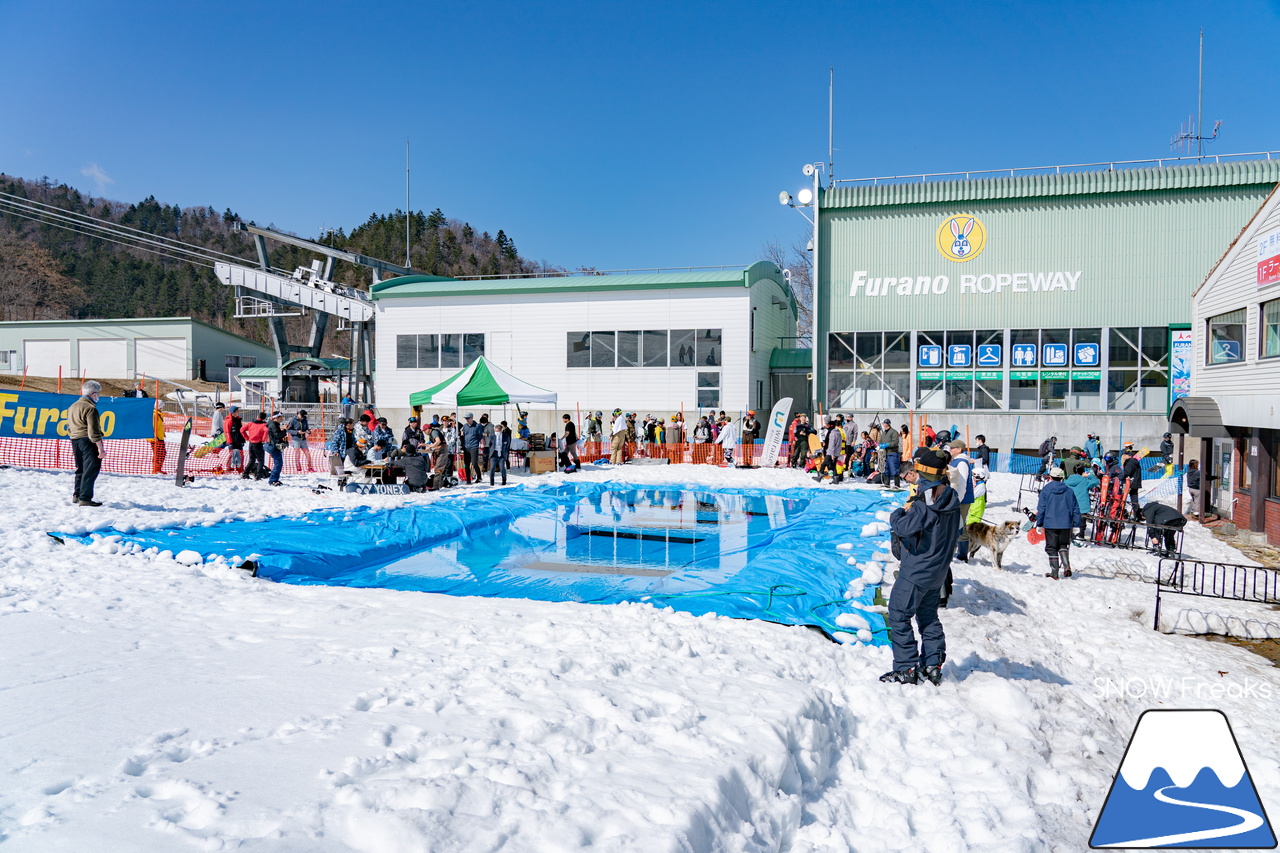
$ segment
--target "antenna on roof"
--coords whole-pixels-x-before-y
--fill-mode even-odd
[[[410,254],[410,181],[409,158],[409,140],[407,136],[406,141],[406,203],[405,207],[406,223],[406,242],[405,267],[411,267]]]
[[[833,185],[834,181],[834,170],[833,159],[834,155],[833,138],[833,100],[834,70],[833,66],[829,66],[829,143],[828,172],[829,186]]]
[[[1199,35],[1199,65],[1197,114],[1194,120],[1189,116],[1186,123],[1182,125],[1177,136],[1171,140],[1171,148],[1175,149],[1181,144],[1185,153],[1189,155],[1191,151],[1191,142],[1196,142],[1196,155],[1199,160],[1203,158],[1203,146],[1205,141],[1214,141],[1218,136],[1222,121],[1215,122],[1211,136],[1206,136],[1202,134],[1203,98],[1203,49],[1204,43],[1202,28]]]

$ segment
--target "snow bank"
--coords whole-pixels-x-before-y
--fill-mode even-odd
[[[268,583],[222,561],[185,566],[171,548],[129,554],[104,538],[96,548],[58,545],[45,530],[152,529],[334,508],[396,505],[406,498],[311,493],[308,488],[202,481],[184,490],[154,478],[102,477],[100,510],[70,506],[70,474],[0,470],[7,511],[0,518],[0,833],[6,851],[227,849],[333,851],[617,850],[758,851],[1083,850],[1138,715],[1148,707],[1220,707],[1228,714],[1264,803],[1280,801],[1278,670],[1241,649],[1151,630],[1152,586],[1114,569],[1120,559],[1151,569],[1147,555],[1081,548],[1076,579],[1055,583],[1044,578],[1045,553],[1019,537],[996,573],[985,554],[957,569],[953,603],[942,615],[950,649],[942,686],[887,686],[876,680],[891,665],[888,649],[831,643],[807,629],[661,610],[638,604],[599,606]],[[592,479],[789,488],[809,483],[795,472],[653,467],[579,475]],[[1165,605],[1172,621],[1194,609],[1236,620],[1277,621],[1265,607],[1172,598]],[[1017,478],[993,475],[988,519],[1012,518]],[[1242,558],[1192,523],[1187,550],[1238,562]],[[873,562],[891,579],[890,557],[879,554],[863,566],[864,584]],[[846,612],[844,631],[856,640],[862,618]],[[856,528],[830,544],[858,539]]]

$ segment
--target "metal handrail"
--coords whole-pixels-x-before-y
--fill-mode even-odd
[[[1199,157],[1179,157],[1133,160],[1118,160],[1090,163],[999,169],[977,170],[841,179],[834,180],[831,185],[850,184],[869,184],[873,186],[885,183],[927,182],[932,179],[959,178],[970,181],[975,176],[985,176],[1016,177],[1018,173],[1061,174],[1063,170],[1091,169],[1099,167],[1106,167],[1105,171],[1120,171],[1116,167],[1134,168],[1144,165],[1155,164],[1159,169],[1165,165],[1187,161],[1202,162],[1211,159],[1215,163],[1220,163],[1225,158],[1251,158],[1264,157],[1268,160],[1273,159],[1273,154],[1280,158],[1280,151],[1263,151],[1234,154],[1216,154]]]

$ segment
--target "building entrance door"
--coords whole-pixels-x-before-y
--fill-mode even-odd
[[[1231,519],[1231,508],[1232,476],[1233,472],[1232,459],[1234,444],[1233,440],[1214,438],[1213,443],[1212,466],[1214,477],[1209,480],[1210,491],[1208,495],[1211,511],[1224,518]]]

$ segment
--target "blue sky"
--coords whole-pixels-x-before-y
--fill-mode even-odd
[[[1274,95],[1275,45],[1280,43],[1280,2],[1047,3],[576,3],[126,3],[7,0],[1,6],[0,171],[29,178],[49,177],[128,202],[153,194],[166,204],[208,205],[311,237],[323,227],[349,227],[404,205],[404,140],[412,142],[413,209],[435,209],[491,232],[504,228],[527,258],[606,269],[750,262],[767,240],[792,243],[808,226],[775,198],[804,185],[801,164],[827,158],[827,67],[836,67],[835,174],[841,178],[1170,156],[1169,139],[1195,108],[1197,29],[1206,30],[1205,121],[1223,120],[1222,138],[1206,150],[1221,153],[1280,149],[1280,114]]]

